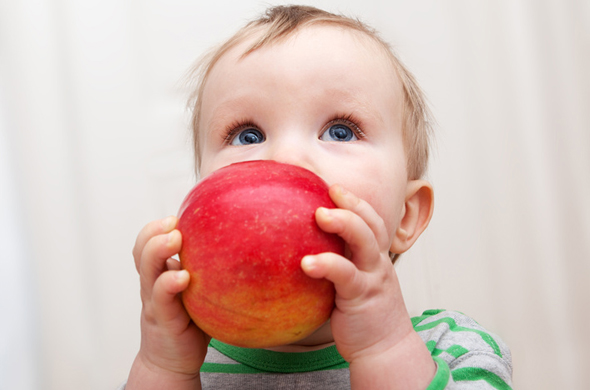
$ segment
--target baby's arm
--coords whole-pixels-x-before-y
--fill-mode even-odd
[[[336,285],[336,306],[331,318],[332,332],[339,352],[350,364],[351,389],[426,389],[436,373],[436,366],[423,341],[414,330],[402,296],[397,276],[389,257],[389,239],[383,220],[368,203],[337,186],[332,186],[329,192],[338,209],[318,209],[316,219],[320,227],[325,231],[338,234],[347,242],[351,252],[351,260],[332,253],[304,257],[302,267],[307,274],[316,278],[325,277]]]
[[[205,357],[209,339],[191,320],[184,308],[178,294],[188,286],[190,276],[187,271],[180,270],[180,264],[169,257],[179,253],[182,243],[181,233],[175,229],[178,221],[176,217],[169,217],[162,220],[151,222],[139,234],[133,251],[136,267],[140,276],[142,305],[141,322],[141,345],[140,350],[133,364],[125,390],[140,389],[200,389],[200,379],[199,372]]]

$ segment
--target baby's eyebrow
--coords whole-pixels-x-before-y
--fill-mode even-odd
[[[225,101],[213,108],[211,115],[201,128],[206,132],[206,135],[210,135],[216,132],[219,133],[228,131],[228,126],[237,121],[241,121],[244,122],[253,120],[252,110],[250,104],[244,104],[242,99],[230,99],[232,100]]]
[[[322,90],[316,93],[313,99],[319,101],[332,101],[334,102],[329,109],[334,112],[343,116],[352,115],[363,123],[356,123],[361,128],[365,125],[369,124],[374,125],[381,125],[385,122],[381,112],[372,105],[368,99],[364,99],[356,93],[345,88],[334,86],[334,87]],[[204,129],[210,134],[215,131],[225,131],[228,124],[239,120],[243,121],[252,120],[253,113],[259,111],[259,105],[253,101],[251,94],[236,94],[225,99],[214,107],[208,120],[204,125]]]
[[[338,96],[336,109],[353,115],[364,123],[356,124],[363,128],[363,124],[369,123],[379,125],[383,124],[384,120],[380,112],[370,103],[364,99],[362,99],[357,95],[338,88],[334,88],[329,90],[331,94]]]

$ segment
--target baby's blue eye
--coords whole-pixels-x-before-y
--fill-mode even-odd
[[[231,141],[231,145],[247,145],[261,143],[265,141],[265,138],[262,132],[256,129],[252,128],[248,128],[239,132]]]
[[[351,128],[345,125],[341,124],[336,124],[329,127],[320,137],[321,140],[326,141],[330,141],[345,142],[354,141],[358,140],[357,136]]]

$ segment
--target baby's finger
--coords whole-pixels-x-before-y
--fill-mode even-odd
[[[388,233],[383,220],[370,204],[364,200],[359,198],[336,183],[330,187],[329,192],[332,199],[338,208],[349,210],[361,217],[373,232],[381,249],[388,249],[389,245],[389,240]]]
[[[138,273],[140,269],[140,262],[142,253],[146,245],[151,238],[157,235],[169,233],[175,228],[178,222],[177,218],[173,216],[170,216],[163,219],[150,222],[139,233],[132,251]]]
[[[345,299],[353,299],[359,296],[362,292],[364,288],[362,276],[353,263],[347,259],[334,253],[327,252],[321,254],[305,256],[301,262],[301,266],[304,272],[309,276],[313,278],[325,278],[333,282],[338,295]]]
[[[154,284],[159,276],[168,269],[167,264],[170,257],[176,254],[180,251],[182,243],[181,233],[176,229],[171,232],[153,237],[146,244],[142,253],[139,271],[141,282],[142,294],[144,298],[149,299]]]
[[[379,246],[373,232],[361,217],[351,211],[342,209],[328,209],[321,207],[316,210],[316,221],[319,227],[326,232],[339,235],[349,246],[352,253],[352,260],[358,269],[365,271],[372,271],[377,268],[380,253]]]
[[[163,273],[155,282],[152,297],[152,313],[157,322],[168,328],[172,327],[172,330],[181,331],[185,328],[189,319],[178,294],[186,289],[189,283],[190,277],[188,271],[184,270],[178,271],[168,271]],[[174,329],[175,324],[177,328]]]
[[[166,262],[166,266],[168,270],[173,270],[178,271],[182,269],[181,263],[177,260],[172,258],[169,258]]]

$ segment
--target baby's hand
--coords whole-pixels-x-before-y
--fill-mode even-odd
[[[191,320],[183,306],[179,295],[188,285],[190,276],[188,272],[180,269],[180,263],[170,257],[181,251],[182,239],[180,232],[175,229],[178,221],[177,217],[169,217],[162,220],[152,222],[145,226],[139,234],[133,252],[136,267],[140,277],[142,306],[141,321],[141,346],[128,379],[127,389],[136,388],[157,388],[159,383],[167,383],[163,388],[171,388],[171,383],[178,383],[175,388],[194,388],[199,381],[199,372],[204,360],[210,338],[201,331]]]
[[[326,253],[304,258],[302,264],[304,271],[313,278],[324,277],[334,282],[336,291],[336,306],[331,318],[332,333],[340,353],[349,362],[353,360],[360,354],[371,353],[373,349],[388,348],[412,329],[402,297],[398,280],[389,256],[389,237],[383,220],[369,204],[337,185],[330,187],[330,194],[338,209],[319,208],[316,213],[317,223],[324,231],[340,235],[350,247],[350,260],[333,253]]]
[[[331,329],[338,351],[350,363],[351,383],[359,388],[398,388],[401,379],[402,388],[420,388],[407,385],[414,382],[404,377],[395,377],[390,374],[398,369],[405,370],[409,363],[417,375],[422,375],[428,381],[434,372],[434,364],[422,341],[413,329],[410,318],[405,306],[397,276],[389,256],[390,239],[384,221],[369,204],[337,185],[330,187],[330,195],[338,209],[319,208],[316,212],[316,221],[322,230],[340,235],[350,248],[350,260],[334,253],[326,253],[305,257],[302,261],[302,268],[310,276],[316,278],[324,277],[334,283],[336,291],[335,307],[331,319]],[[391,378],[397,386],[392,386]]]

